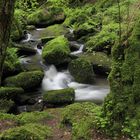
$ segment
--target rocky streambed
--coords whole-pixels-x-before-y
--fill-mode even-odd
[[[40,28],[31,31],[26,34],[26,38],[19,43],[23,46],[28,46],[35,51],[35,54],[28,54],[27,52],[21,57],[20,61],[25,70],[40,70],[44,71],[44,77],[39,88],[35,90],[31,88],[30,92],[33,93],[33,99],[35,104],[30,105],[30,106],[25,104],[20,106],[19,109],[21,111],[26,111],[41,108],[43,102],[54,105],[62,105],[71,103],[75,101],[91,101],[97,103],[102,103],[104,99],[109,92],[109,87],[107,79],[105,75],[107,68],[100,64],[105,56],[99,53],[100,60],[98,64],[97,60],[97,56],[96,59],[90,60],[91,53],[88,55],[83,52],[84,48],[84,44],[77,41],[73,39],[69,39],[69,47],[70,51],[68,55],[69,55],[70,60],[63,62],[59,64],[59,60],[64,58],[60,56],[55,58],[51,63],[45,62],[45,59],[42,59],[42,51],[44,47],[47,49],[47,45],[44,44],[51,42],[56,38],[55,34],[50,36],[46,34],[46,37],[41,38],[42,34],[45,36],[45,32],[48,33],[48,28]],[[68,31],[61,33],[61,37],[68,36],[69,38],[73,36],[73,30],[69,29],[65,29]],[[96,63],[86,66],[86,62],[83,62],[81,58],[85,58]],[[78,62],[78,64],[74,64],[70,67],[71,60],[75,63],[76,59],[81,59],[81,62]],[[91,66],[96,71],[85,68]],[[58,64],[54,63],[53,65],[53,61],[58,61]],[[98,69],[104,72],[99,73]],[[77,75],[82,78],[78,78],[74,75]],[[85,64],[85,67],[79,66]],[[78,66],[79,68],[74,67],[74,65]],[[69,91],[70,88],[74,91]],[[98,54],[94,53],[93,56]],[[55,33],[55,27],[53,31]],[[94,73],[97,71],[97,74]],[[75,71],[72,70],[75,69]],[[57,26],[59,25],[54,25]],[[107,61],[109,60],[104,60]]]

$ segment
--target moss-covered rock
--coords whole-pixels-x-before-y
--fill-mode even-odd
[[[29,25],[35,25],[37,27],[44,27],[55,24],[60,23],[62,23],[65,19],[65,15],[62,8],[55,7],[51,6],[47,7],[48,8],[44,7],[43,8],[41,7],[33,13],[32,14],[28,16],[27,20]]]
[[[33,25],[28,25],[26,26],[26,30],[32,31],[30,30],[35,30],[37,28]]]
[[[44,92],[43,99],[46,104],[49,104],[60,105],[73,103],[75,99],[75,94],[74,89],[70,88],[66,88],[68,89],[57,90],[49,91]]]
[[[18,97],[17,96],[24,93],[24,90],[22,88],[12,87],[0,87],[0,99],[6,99],[10,100],[9,99],[14,100]]]
[[[5,131],[1,134],[0,135],[0,139],[3,140],[43,140],[51,136],[51,133],[50,128],[49,128],[46,126],[41,125],[37,124],[28,124],[23,126],[12,128],[10,129]]]
[[[10,112],[14,105],[14,102],[11,100],[4,99],[0,99],[0,111],[1,113],[5,113]]]
[[[45,37],[56,37],[67,34],[69,32],[67,28],[62,25],[58,24],[53,25],[48,27],[44,30],[43,30],[41,34],[42,38]]]
[[[18,54],[19,55],[31,55],[36,54],[37,50],[36,52],[36,49],[33,48],[29,45],[24,44],[20,44],[12,43],[12,47],[17,48]]]
[[[96,34],[98,29],[97,29],[96,25],[97,27],[97,25],[92,24],[94,25],[87,23],[89,22],[85,23],[78,27],[74,30],[74,34],[77,39],[81,38],[83,36],[89,36],[87,35],[92,33],[92,35]]]
[[[108,75],[110,73],[111,69],[111,62],[112,64],[111,58],[106,55],[105,53],[99,52],[94,52],[92,53],[87,53],[86,55],[86,53],[80,56],[80,57],[89,61],[92,63],[94,72],[96,73],[94,74],[103,75]]]
[[[60,36],[56,38],[47,43],[43,49],[42,58],[43,56],[43,58],[46,63],[58,65],[66,62],[69,60],[70,49],[69,48],[69,43],[67,39],[63,36]]]
[[[89,83],[87,84],[92,83],[94,82],[94,73],[93,69],[92,64],[91,62],[83,58],[77,58],[79,59],[72,60],[69,65],[68,68],[70,72],[77,82],[84,83]]]
[[[44,44],[45,44],[55,38],[54,36],[51,36],[47,37],[42,37],[41,39],[41,43]]]
[[[15,87],[21,87],[25,90],[33,90],[39,87],[42,81],[44,75],[43,71],[30,71],[28,72],[23,72],[15,76],[9,77],[5,79],[5,84],[6,86]]]
[[[7,52],[6,58],[4,64],[3,76],[4,78],[10,76],[17,74],[22,71],[22,69],[19,59],[17,55],[17,49],[13,48],[9,48],[8,47]]]

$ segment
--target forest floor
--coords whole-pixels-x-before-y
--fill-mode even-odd
[[[60,124],[61,124],[61,108],[51,108],[53,109],[48,109],[46,110],[50,113],[49,114],[53,116],[53,119],[45,121],[42,122],[48,125],[47,126],[51,127],[52,128],[52,132],[53,136],[50,138],[46,140],[71,140],[71,129],[66,127],[67,128],[62,128]]]
[[[66,128],[62,128],[60,124],[61,124],[61,110],[60,108],[57,108],[53,109],[47,109],[47,111],[48,111],[50,115],[54,116],[54,118],[50,120],[45,121],[43,122],[52,128],[53,136],[50,138],[46,140],[71,140],[72,137],[71,128],[65,127]],[[105,139],[104,136],[103,137],[100,133],[99,135],[96,131],[93,131],[94,134],[93,139],[90,140],[111,140],[109,139]]]
[[[48,111],[51,116],[52,114],[53,118],[54,119],[47,120],[43,120],[43,123],[46,124],[51,127],[53,136],[50,138],[46,140],[70,140],[72,139],[72,135],[71,128],[69,127],[64,127],[66,128],[61,127],[61,108],[53,108],[45,110]],[[96,130],[92,130],[92,138],[89,140],[111,140],[113,139],[109,138],[103,134],[99,132]],[[129,139],[128,139],[124,137],[125,138],[119,138],[116,140],[131,140]]]

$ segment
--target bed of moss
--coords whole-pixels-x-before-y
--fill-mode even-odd
[[[45,124],[43,124],[44,119],[45,120],[48,120],[52,118],[52,116],[47,113],[49,112],[44,111],[43,112],[39,112],[23,113],[19,115],[15,116],[16,115],[0,113],[0,123],[3,122],[3,127],[5,126],[6,128],[1,129],[1,126],[0,129],[0,133],[1,131],[0,138],[0,139],[7,140],[20,140],[18,139],[25,140],[33,140],[31,139],[38,140],[43,140],[49,137],[51,137],[52,133],[51,134],[51,129]],[[6,123],[9,122],[8,124]]]

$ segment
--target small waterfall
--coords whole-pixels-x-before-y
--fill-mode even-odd
[[[82,44],[80,44],[80,46],[79,50],[72,52],[71,54],[75,55],[83,53],[84,45]]]
[[[35,30],[40,31],[41,31],[45,29],[46,28],[38,28]]]
[[[26,37],[27,38],[22,41],[23,43],[28,42],[32,39],[32,35],[29,33],[28,33],[25,35]]]
[[[74,30],[75,29],[69,28],[70,35],[71,34],[73,34]]]
[[[21,64],[27,64],[32,60],[28,57],[22,57],[19,59]]]
[[[43,80],[42,85],[43,90],[54,90],[67,88],[69,83],[71,82],[72,77],[70,76],[69,72],[66,71],[62,72],[58,72],[54,65],[53,65],[51,66],[50,66],[49,70],[45,71],[45,75]]]

